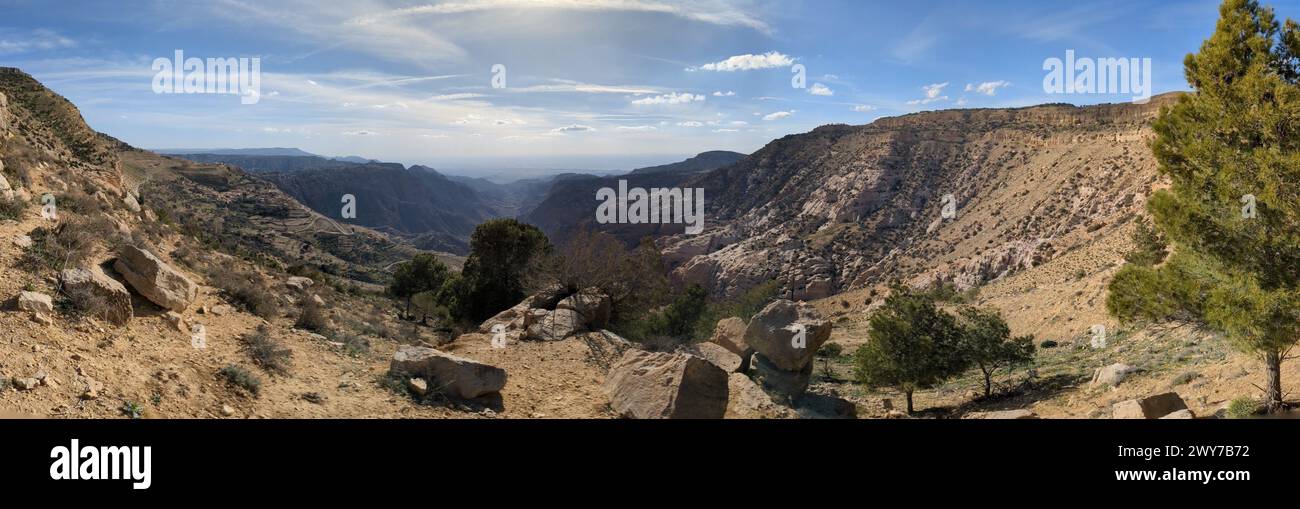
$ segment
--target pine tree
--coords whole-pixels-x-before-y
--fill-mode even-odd
[[[1270,9],[1253,0],[1227,0],[1221,6],[1217,28],[1196,54],[1185,57],[1185,74],[1194,91],[1163,111],[1153,126],[1157,136],[1152,145],[1161,173],[1171,178],[1171,188],[1155,192],[1148,205],[1154,223],[1172,245],[1172,254],[1161,264],[1127,264],[1111,283],[1107,309],[1122,321],[1174,319],[1197,323],[1224,336],[1241,351],[1261,357],[1266,366],[1265,402],[1271,412],[1282,408],[1281,365],[1297,338],[1300,314],[1300,67],[1300,30],[1291,19],[1281,26]]]
[[[859,381],[869,387],[895,387],[905,394],[908,414],[914,412],[913,397],[917,389],[928,389],[966,370],[969,362],[962,349],[962,329],[952,315],[938,308],[931,296],[900,285],[895,285],[882,308],[870,317],[869,341],[858,349],[855,355],[855,374]]]
[[[1033,359],[1035,348],[1032,335],[1021,336],[1012,338],[1010,328],[996,310],[967,307],[960,311],[962,334],[962,351],[968,361],[977,367],[983,376],[985,397],[992,395],[992,377],[999,369],[1027,363]]]

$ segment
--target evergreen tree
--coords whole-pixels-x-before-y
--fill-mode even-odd
[[[1271,412],[1282,408],[1281,364],[1296,341],[1300,304],[1300,70],[1300,31],[1291,19],[1281,26],[1271,10],[1252,0],[1225,0],[1215,32],[1185,62],[1186,79],[1195,91],[1163,111],[1153,126],[1157,136],[1152,145],[1161,173],[1171,178],[1171,188],[1155,193],[1148,205],[1153,221],[1174,249],[1166,261],[1159,265],[1127,264],[1111,283],[1107,309],[1123,321],[1180,319],[1196,323],[1223,334],[1234,346],[1263,360],[1267,370],[1264,399]],[[1255,210],[1243,209],[1253,202]]]
[[[962,351],[962,329],[952,315],[936,307],[932,297],[900,285],[895,285],[882,308],[870,317],[869,341],[858,349],[855,355],[855,373],[858,380],[868,387],[894,387],[905,393],[908,413],[914,412],[913,395],[916,390],[930,388],[964,371],[970,363]]]
[[[989,397],[992,392],[992,378],[998,369],[1026,363],[1033,359],[1035,348],[1032,335],[1012,338],[1009,327],[997,311],[968,307],[962,309],[960,313],[962,330],[962,351],[964,356],[982,372],[984,383],[984,396]]]

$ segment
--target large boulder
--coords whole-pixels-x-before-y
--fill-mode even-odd
[[[34,313],[41,314],[52,313],[54,309],[53,302],[51,296],[35,292],[22,291],[19,295],[16,300],[17,309]]]
[[[709,341],[722,347],[741,358],[739,372],[743,373],[748,372],[750,359],[755,351],[745,342],[745,334],[747,325],[741,318],[731,317],[720,320],[716,325],[712,336]]]
[[[622,416],[640,419],[719,419],[725,415],[728,403],[728,373],[701,358],[683,353],[661,353],[630,349],[611,367],[605,386],[610,398],[611,407]]]
[[[403,345],[395,352],[390,365],[390,374],[399,378],[419,377],[429,381],[430,390],[435,390],[444,394],[465,399],[471,399],[498,392],[505,386],[507,375],[503,369],[429,348],[407,345]]]
[[[612,313],[612,302],[610,297],[606,295],[597,288],[589,288],[561,300],[556,306],[556,310],[567,309],[575,311],[581,315],[588,328],[595,330],[602,329],[608,326]]]
[[[114,265],[114,269],[119,272],[136,291],[152,302],[167,310],[182,312],[192,304],[198,294],[198,285],[184,275],[161,260],[152,253],[134,246],[128,245],[120,250],[118,258]]]
[[[546,341],[557,341],[562,340],[586,329],[583,317],[577,311],[570,309],[557,309],[548,312],[536,322],[527,327],[526,339]]]
[[[529,324],[525,321],[525,317],[529,316],[532,310],[528,306],[527,300],[513,307],[503,311],[483,322],[480,326],[478,332],[485,334],[493,333],[497,326],[503,327],[500,332],[507,332],[526,329]]]
[[[89,268],[67,269],[61,272],[60,279],[64,293],[68,295],[73,304],[84,311],[117,325],[125,325],[133,316],[133,312],[130,293],[121,283],[109,277],[96,265]]]
[[[1121,363],[1116,363],[1096,370],[1091,381],[1091,385],[1096,386],[1106,386],[1113,387],[1117,386],[1125,380],[1129,375],[1140,371],[1140,369],[1130,365]]]
[[[753,380],[741,373],[731,373],[728,378],[729,396],[725,417],[729,419],[788,419],[797,417],[796,412],[790,408],[774,401],[771,396],[761,389]]]
[[[1179,411],[1187,410],[1186,404],[1177,393],[1170,392],[1139,399],[1127,400],[1114,404],[1112,408],[1112,417],[1116,419],[1159,419]]]
[[[812,306],[802,302],[797,303],[789,300],[778,300],[768,305],[750,320],[744,338],[746,343],[780,369],[797,372],[811,366],[811,362],[820,346],[830,338],[832,328],[831,323],[822,319]],[[798,334],[803,334],[803,341],[795,341]]]
[[[713,343],[699,343],[682,348],[684,352],[700,357],[729,373],[739,372],[742,362],[740,357],[721,346]]]
[[[297,291],[304,291],[315,284],[314,280],[306,277],[295,276],[289,278],[286,282],[286,286]]]
[[[751,361],[751,374],[756,382],[765,390],[780,402],[789,404],[795,401],[804,394],[810,382],[813,371],[813,363],[808,363],[803,369],[796,371],[789,371],[782,369],[761,353],[755,353]]]

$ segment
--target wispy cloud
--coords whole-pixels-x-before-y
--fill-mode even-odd
[[[994,96],[999,89],[1010,86],[1010,82],[1003,80],[986,82],[978,84],[967,84],[965,88],[965,92],[974,92],[989,96]]]
[[[700,102],[706,100],[703,95],[687,93],[677,93],[673,93],[650,97],[632,101],[633,105],[669,105],[684,104],[694,102]]]
[[[925,98],[907,101],[907,105],[926,105],[935,102],[950,100],[948,96],[942,94],[945,88],[949,86],[950,82],[939,83],[927,85],[921,88],[925,94]]]
[[[69,48],[76,46],[76,41],[48,29],[20,30],[0,28],[0,55],[8,55]]]
[[[370,26],[412,17],[461,14],[484,11],[512,9],[590,11],[617,11],[667,14],[688,20],[723,26],[737,26],[751,28],[768,34],[772,30],[769,25],[746,10],[727,1],[672,0],[461,0],[399,8],[361,16],[349,20],[348,24],[354,26]]]

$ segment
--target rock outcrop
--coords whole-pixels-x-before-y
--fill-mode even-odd
[[[508,376],[503,369],[469,359],[453,355],[430,348],[404,345],[395,352],[390,365],[390,374],[401,379],[412,377],[422,378],[428,382],[430,390],[465,399],[471,399],[499,392],[505,385]]]
[[[22,291],[16,299],[16,305],[17,309],[37,314],[48,314],[53,312],[54,308],[52,298],[48,295],[35,292]]]
[[[167,310],[182,312],[192,304],[198,294],[198,285],[149,251],[129,245],[121,249],[114,267],[135,290],[150,301]]]
[[[622,416],[640,419],[719,419],[725,415],[728,404],[728,373],[701,358],[683,353],[660,353],[629,349],[611,368],[605,386],[608,393],[611,407]]]
[[[60,279],[64,293],[68,295],[74,305],[88,313],[116,325],[125,325],[133,316],[133,311],[130,293],[123,284],[107,276],[97,265],[88,268],[68,269],[61,272]]]
[[[794,403],[805,391],[811,378],[816,351],[829,339],[832,327],[828,321],[823,320],[812,306],[787,300],[779,300],[769,304],[751,318],[745,332],[744,343],[754,351],[748,367],[756,382],[775,397],[783,402]]]

